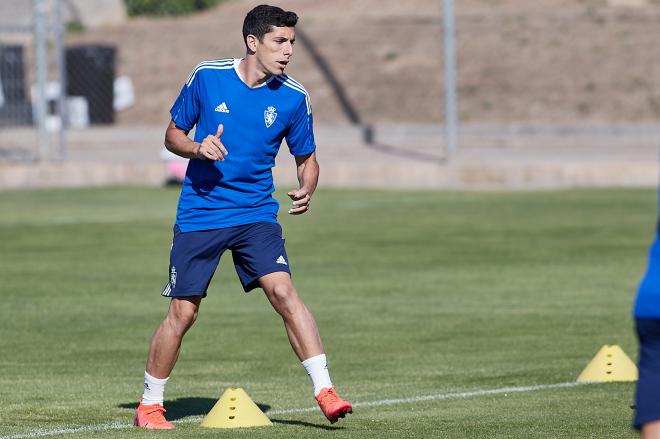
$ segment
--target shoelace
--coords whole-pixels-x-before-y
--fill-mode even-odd
[[[156,413],[158,413],[163,416],[166,411],[164,407],[158,405],[155,405],[151,406],[145,406],[150,408],[144,411],[145,416],[150,417]]]
[[[334,390],[332,389],[331,389],[324,393],[324,394],[321,398],[321,402],[324,404],[333,404],[337,402],[338,401],[338,397]]]

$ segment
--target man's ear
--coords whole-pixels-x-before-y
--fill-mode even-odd
[[[249,34],[246,38],[246,44],[249,50],[253,51],[251,52],[256,52],[257,47],[259,42],[257,37],[251,34]]]

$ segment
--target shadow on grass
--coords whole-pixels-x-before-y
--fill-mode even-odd
[[[204,416],[211,410],[217,401],[217,399],[198,397],[187,397],[170,400],[166,400],[164,404],[167,410],[167,419],[173,421],[191,416]],[[341,430],[345,427],[332,426],[323,424],[317,424],[298,420],[270,419],[275,424],[280,424],[307,427],[330,431],[337,430]],[[135,410],[140,402],[131,402],[120,404],[117,407]],[[271,407],[270,405],[261,403],[256,403],[260,410],[266,414]]]
[[[198,397],[186,397],[172,400],[166,400],[164,404],[167,410],[167,419],[172,421],[191,416],[201,416],[205,415],[210,411],[217,401],[217,399]],[[139,403],[140,402],[132,402],[120,404],[117,407],[129,409],[136,409]],[[271,405],[256,403],[260,410],[264,412],[268,411]]]
[[[282,424],[299,426],[310,427],[316,428],[324,430],[341,430],[345,427],[339,427],[320,424],[316,424],[302,421],[295,420],[291,420],[271,419],[272,422],[276,424]]]

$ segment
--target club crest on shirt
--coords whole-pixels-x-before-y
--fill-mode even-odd
[[[271,106],[269,106],[264,112],[264,119],[266,127],[269,128],[274,122],[276,120],[277,114],[275,107]]]

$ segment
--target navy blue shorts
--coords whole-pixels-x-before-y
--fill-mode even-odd
[[[174,236],[170,255],[169,280],[161,295],[168,297],[206,296],[208,287],[218,265],[221,257],[225,250],[231,250],[235,268],[246,293],[259,286],[259,278],[272,272],[290,272],[281,226],[276,223],[261,222],[251,224],[204,231],[181,232],[178,226],[174,226]]]
[[[641,319],[636,319],[636,327],[640,345],[639,366],[638,364],[639,377],[636,394],[636,412],[634,422],[635,428],[640,429],[643,424],[654,421],[660,420],[660,319]]]

